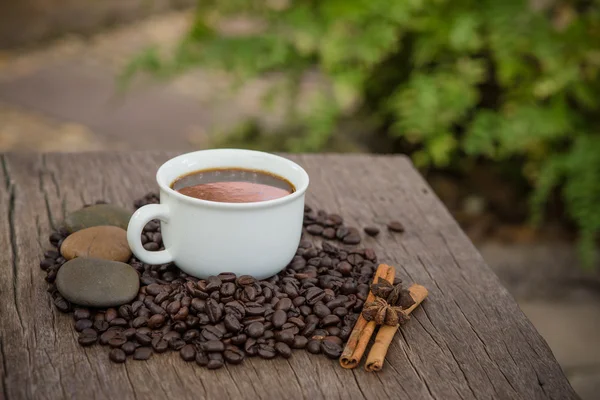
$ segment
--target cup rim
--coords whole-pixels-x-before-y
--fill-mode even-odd
[[[192,204],[224,209],[237,209],[244,210],[271,207],[291,202],[299,197],[304,195],[309,185],[309,175],[300,165],[284,157],[271,153],[253,150],[229,148],[224,148],[220,149],[208,149],[185,153],[172,158],[163,163],[156,172],[156,180],[161,190],[169,194],[182,201]],[[184,195],[171,188],[169,183],[165,183],[161,175],[168,164],[177,162],[179,160],[194,155],[200,155],[203,153],[218,153],[221,152],[235,152],[248,155],[250,154],[262,156],[278,160],[301,172],[302,180],[300,187],[296,187],[296,191],[286,196],[275,199],[257,202],[241,203],[232,203],[218,202],[200,199]],[[287,178],[283,173],[282,177]],[[235,168],[235,165],[230,166]]]

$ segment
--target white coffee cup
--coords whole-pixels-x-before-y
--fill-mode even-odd
[[[285,158],[264,152],[234,149],[218,149],[198,151],[181,155],[166,162],[159,168],[156,177],[160,190],[160,203],[143,206],[134,213],[129,223],[127,237],[132,251],[139,260],[152,265],[173,262],[187,274],[203,279],[223,272],[232,272],[238,275],[251,275],[259,279],[264,279],[280,272],[293,259],[301,237],[305,195],[309,182],[308,174],[297,164]],[[171,188],[172,183],[179,177],[197,171],[217,168],[241,168],[268,172],[286,179],[296,187],[293,193],[277,199],[250,203],[228,203],[208,201],[184,195]],[[145,224],[154,219],[161,219],[161,232],[165,250],[148,252],[141,243],[141,234]]]

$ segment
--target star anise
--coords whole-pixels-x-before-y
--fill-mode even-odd
[[[382,278],[379,278],[376,284],[371,284],[371,291],[376,297],[384,299],[390,306],[398,306],[402,309],[406,309],[410,307],[415,303],[409,291],[405,289],[403,289],[401,281],[395,285]]]
[[[389,325],[393,326],[404,323],[410,318],[402,311],[401,307],[392,306],[379,296],[375,301],[371,302],[365,304],[362,314],[367,321],[373,320],[377,325]]]

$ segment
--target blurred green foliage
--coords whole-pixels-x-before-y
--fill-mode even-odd
[[[523,174],[535,188],[531,197],[533,220],[541,220],[547,199],[558,190],[564,201],[568,214],[580,229],[580,247],[584,265],[592,265],[600,222],[600,1],[555,0],[531,2],[522,0],[204,0],[198,2],[192,28],[171,57],[160,57],[157,49],[150,49],[134,60],[124,74],[125,79],[141,69],[168,76],[196,66],[213,67],[230,71],[242,82],[258,75],[276,71],[285,76],[284,91],[269,94],[270,101],[277,94],[291,99],[298,95],[298,86],[304,73],[316,69],[328,77],[329,85],[300,110],[298,102],[288,101],[287,120],[290,134],[279,139],[278,146],[288,151],[318,151],[326,148],[336,133],[340,121],[351,115],[368,122],[371,132],[409,144],[414,162],[419,166],[447,167],[466,157],[498,161],[509,160],[521,163]],[[242,16],[260,21],[261,29],[242,35],[221,35],[216,28],[220,22],[232,16]],[[261,134],[253,126],[246,138],[259,143]]]

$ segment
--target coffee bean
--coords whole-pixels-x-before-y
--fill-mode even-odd
[[[155,337],[152,341],[152,346],[153,350],[157,353],[161,353],[165,352],[168,348],[168,344],[167,340],[164,339],[159,337]]]
[[[196,357],[196,350],[193,344],[187,344],[180,349],[180,355],[183,360],[186,361],[191,362],[189,361],[194,361]]]
[[[246,354],[250,356],[254,356],[257,355],[258,348],[256,339],[252,338],[248,338],[245,343],[244,346],[244,350]]]
[[[204,327],[204,328],[201,332],[201,336],[206,340],[219,340],[223,337],[224,333],[219,329],[214,326],[210,325],[208,325]]]
[[[321,351],[321,342],[317,340],[309,340],[306,346],[307,351],[313,354],[319,354]]]
[[[343,341],[338,336],[332,335],[331,336],[327,336],[322,340],[326,341],[330,341],[338,345],[338,346],[342,346],[343,345]]]
[[[216,276],[209,276],[207,280],[207,282],[205,290],[210,293],[216,290],[219,290],[221,286],[222,282],[220,278]]]
[[[123,318],[128,321],[133,319],[134,315],[133,310],[131,305],[121,305],[118,310],[118,314]]]
[[[304,305],[299,307],[299,312],[300,310],[301,315],[305,317],[311,314],[312,310],[311,307]]]
[[[105,312],[105,320],[110,323],[113,319],[118,318],[118,314],[116,309],[112,308],[108,308]]]
[[[189,308],[184,306],[180,308],[178,312],[174,315],[172,317],[174,321],[183,321],[188,317],[189,313]]]
[[[246,334],[251,337],[254,338],[258,338],[262,336],[264,332],[264,325],[260,322],[253,322],[246,327]]]
[[[288,311],[292,306],[292,301],[290,298],[284,297],[285,298],[281,298],[277,303],[274,308],[275,310],[279,310]]]
[[[110,351],[109,356],[110,360],[116,363],[124,363],[126,360],[126,354],[123,350],[116,348],[115,348]]]
[[[308,342],[308,340],[305,336],[297,335],[296,335],[291,346],[292,348],[297,349],[304,349]]]
[[[341,322],[340,318],[337,316],[333,314],[330,314],[322,319],[320,325],[324,327],[335,325]]]
[[[209,363],[210,361],[207,354],[201,351],[197,351],[195,360],[198,365],[206,367]]]
[[[132,326],[135,328],[139,328],[144,326],[147,325],[148,321],[148,318],[146,317],[141,316],[136,318],[132,321]]]
[[[218,369],[222,367],[223,367],[224,363],[223,355],[220,353],[209,353],[208,355],[209,361],[207,365],[208,370],[209,369]]]
[[[260,306],[255,306],[253,307],[246,307],[246,315],[253,316],[260,316],[264,315],[265,309],[264,307]]]
[[[341,318],[342,318],[348,314],[348,310],[344,307],[338,307],[333,310],[333,314]]]
[[[241,345],[245,343],[247,339],[247,337],[245,334],[242,334],[234,336],[231,338],[231,342],[236,345]]]
[[[255,300],[257,295],[257,291],[255,287],[253,286],[245,286],[242,293],[242,299],[246,302],[251,302]]]
[[[313,311],[316,316],[320,318],[323,318],[327,316],[331,313],[330,309],[325,305],[322,303],[318,303],[313,307]]]
[[[112,326],[117,326],[124,327],[128,326],[128,321],[123,318],[119,318],[116,318],[111,321],[110,321],[109,325]]]
[[[134,360],[148,360],[152,355],[152,349],[149,347],[140,347],[135,350],[133,357]]]
[[[116,348],[121,347],[126,341],[127,343],[127,338],[120,334],[118,334],[116,335],[108,341],[108,345],[111,347]]]
[[[234,346],[231,346],[226,348],[223,354],[223,357],[226,362],[234,365],[239,364],[244,360],[245,356],[243,351],[238,348]]]
[[[225,283],[235,282],[236,278],[236,275],[233,273],[227,272],[223,272],[225,273],[220,273],[218,276],[221,281]]]
[[[183,339],[179,338],[171,338],[168,343],[170,348],[174,350],[180,350],[184,345],[185,347],[186,343]]]
[[[75,326],[75,330],[79,332],[83,331],[84,329],[88,329],[92,328],[93,324],[93,323],[91,320],[87,319],[80,319],[76,321]]]
[[[136,332],[136,333],[134,336],[135,340],[140,344],[143,346],[147,346],[151,344],[152,340],[150,336]]]
[[[341,345],[338,344],[333,341],[327,340],[325,340],[320,343],[321,350],[326,356],[332,359],[336,359],[340,357],[342,353],[342,349]]]
[[[314,235],[320,235],[323,231],[323,227],[317,224],[311,224],[306,227],[306,231],[311,234]]]
[[[89,346],[93,344],[97,341],[98,338],[98,334],[92,329],[88,328],[83,330],[82,330],[78,337],[78,343],[82,346]]]
[[[175,314],[180,310],[181,306],[181,302],[176,300],[168,304],[168,305],[166,308],[167,313],[171,314]]]
[[[278,342],[282,342],[287,344],[290,345],[294,342],[294,334],[292,331],[288,330],[285,330],[275,333],[275,337]]]
[[[271,321],[272,321],[274,327],[276,328],[280,328],[286,323],[287,319],[287,315],[285,311],[280,309],[278,309],[273,313]]]
[[[210,298],[206,300],[206,302],[205,309],[209,319],[212,323],[215,323],[220,321],[222,317],[222,312],[220,306],[214,299]]]
[[[357,284],[353,281],[346,281],[342,286],[340,289],[340,292],[345,295],[358,293]]]
[[[372,226],[368,226],[363,228],[364,232],[368,235],[373,237],[378,235],[380,231],[379,228]]]
[[[361,242],[361,240],[360,235],[351,233],[343,237],[345,238],[343,238],[342,242],[346,244],[355,245]]]
[[[258,346],[258,354],[261,358],[266,359],[272,359],[276,357],[277,356],[277,352],[274,347],[267,344],[262,344]]]
[[[109,327],[109,323],[103,320],[95,320],[93,324],[93,328],[97,331],[101,333],[106,331]]]
[[[233,301],[228,303],[227,303],[225,307],[225,313],[230,314],[237,318],[239,320],[241,320],[245,315],[245,307],[238,301]]]
[[[227,314],[224,319],[224,323],[225,327],[229,332],[236,333],[242,330],[243,328],[242,324],[232,315],[231,314]]]
[[[222,297],[232,296],[235,292],[236,287],[234,283],[232,282],[225,282],[227,283],[223,283],[220,287],[220,293]]]
[[[222,341],[216,340],[211,340],[206,342],[202,343],[202,347],[203,351],[210,353],[211,352],[223,352],[224,350],[224,345]]]
[[[134,342],[128,341],[122,345],[121,348],[125,354],[130,355],[132,355],[137,347],[137,346]]]
[[[125,336],[128,340],[134,337],[137,332],[138,331],[134,328],[128,328],[122,332],[123,336]]]
[[[403,224],[398,221],[392,221],[387,224],[388,229],[393,232],[397,232],[401,233],[405,231]]]
[[[316,287],[311,287],[306,290],[304,297],[306,298],[307,304],[313,306],[325,296],[325,292],[320,288]]]
[[[321,234],[324,237],[328,239],[334,239],[336,236],[336,232],[335,228],[331,227],[327,227],[329,228],[324,229]]]
[[[155,314],[147,320],[147,324],[149,328],[153,329],[157,329],[161,327],[164,323],[165,322],[165,318],[163,315],[159,314]]]
[[[106,331],[100,335],[99,340],[100,344],[105,345],[107,345],[110,340],[115,337],[118,333],[118,332],[112,330],[108,330]]]
[[[242,275],[236,279],[236,284],[239,286],[244,286],[251,285],[256,282],[256,279],[254,277],[247,275]]]
[[[318,337],[319,339],[320,340],[321,340],[330,334],[324,329],[318,329],[316,330],[315,330],[312,337],[313,339]]]
[[[91,314],[89,310],[85,308],[76,308],[75,310],[74,308],[73,316],[75,320],[89,319],[91,318]]]

